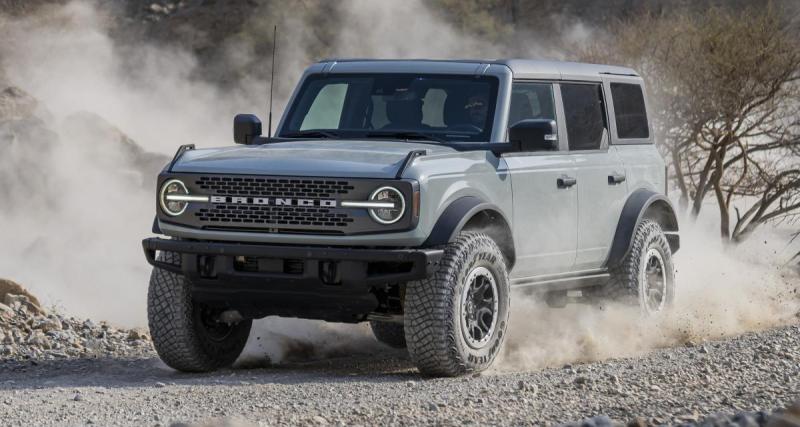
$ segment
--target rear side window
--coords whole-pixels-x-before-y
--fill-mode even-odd
[[[643,93],[640,85],[635,84],[611,83],[611,89],[616,120],[617,134],[620,139],[649,138],[649,129]]]
[[[561,84],[561,90],[566,122],[569,145],[569,150],[589,150],[598,149],[602,147],[604,133],[606,129],[602,92],[600,84]]]

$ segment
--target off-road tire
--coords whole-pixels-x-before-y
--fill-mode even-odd
[[[403,324],[399,323],[376,321],[370,321],[370,325],[375,338],[380,342],[393,348],[402,349],[406,348],[406,339]]]
[[[422,374],[433,376],[455,376],[481,371],[489,367],[501,348],[506,334],[510,304],[510,286],[504,257],[498,245],[486,234],[475,232],[463,232],[451,243],[446,246],[443,255],[432,276],[426,279],[408,283],[405,298],[405,336],[411,358]],[[478,349],[469,346],[462,330],[462,296],[468,286],[466,280],[471,271],[483,266],[493,275],[496,282],[498,308],[496,312],[497,317],[493,333],[488,335],[487,344]]]
[[[192,300],[191,284],[181,275],[158,268],[154,268],[151,275],[148,293],[148,320],[150,333],[157,353],[168,366],[183,372],[206,372],[232,365],[242,351],[248,338],[252,322],[249,318],[231,326],[230,330],[224,338],[218,339],[211,338],[199,316],[202,306]],[[162,251],[157,258],[173,265],[180,265],[180,258],[178,254]]]
[[[638,306],[645,315],[655,314],[656,312],[648,309],[646,303],[645,284],[641,279],[646,260],[644,259],[651,250],[657,251],[662,257],[664,266],[663,271],[666,282],[666,287],[663,306],[659,311],[668,310],[674,304],[675,290],[674,266],[670,247],[661,227],[657,222],[649,219],[645,219],[640,222],[635,230],[630,250],[622,261],[610,269],[610,282],[603,288],[602,293],[603,298],[634,306]]]

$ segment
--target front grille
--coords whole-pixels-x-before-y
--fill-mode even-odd
[[[218,224],[232,223],[274,225],[279,226],[309,226],[332,227],[345,227],[354,220],[346,213],[334,213],[331,209],[321,208],[290,207],[278,206],[246,206],[231,204],[215,204],[212,209],[200,208],[195,214],[200,221]]]
[[[209,194],[216,195],[229,195],[267,197],[327,198],[348,194],[354,187],[347,181],[335,180],[295,179],[270,178],[201,176],[196,181],[197,186]]]
[[[209,201],[190,201],[183,215],[169,216],[159,208],[159,221],[185,227],[210,231],[323,235],[330,236],[342,236],[394,232],[409,229],[417,223],[410,213],[402,220],[390,225],[381,224],[373,220],[366,208],[342,207],[343,201],[368,201],[376,189],[389,185],[396,187],[402,192],[407,201],[411,201],[416,185],[410,181],[379,178],[355,177],[318,177],[197,173],[166,173],[159,176],[159,185],[163,185],[168,179],[179,179],[185,184],[190,195],[209,196]]]
[[[210,226],[225,226],[286,229],[294,229],[310,227],[317,229],[344,229],[354,221],[347,210],[318,207],[249,205],[221,203],[198,209],[194,214],[199,221]],[[356,188],[348,181],[323,179],[218,176],[198,176],[194,184],[205,194],[244,197],[279,197],[297,199],[343,199]]]

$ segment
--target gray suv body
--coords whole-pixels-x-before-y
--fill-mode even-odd
[[[261,122],[252,115],[238,115],[234,124],[234,139],[242,145],[210,149],[183,146],[158,178],[157,217],[152,231],[171,237],[145,239],[143,243],[148,260],[154,267],[149,294],[149,321],[156,349],[168,364],[180,370],[203,371],[233,363],[244,345],[252,319],[272,315],[350,322],[370,321],[377,339],[396,347],[405,347],[422,372],[433,375],[455,375],[488,368],[501,346],[506,329],[512,288],[538,292],[553,306],[562,306],[571,296],[612,298],[637,304],[646,315],[668,308],[674,296],[672,253],[679,248],[677,220],[666,194],[666,167],[654,144],[642,79],[631,69],[613,66],[525,60],[469,61],[389,60],[326,60],[307,68],[273,136],[261,136]]]

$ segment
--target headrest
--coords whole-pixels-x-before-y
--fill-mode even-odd
[[[423,102],[417,98],[413,100],[393,100],[387,101],[386,109],[386,113],[391,125],[398,126],[403,126],[418,127],[421,123],[423,117],[422,106]]]
[[[468,123],[467,114],[466,110],[464,108],[466,101],[465,96],[455,93],[450,93],[446,98],[443,109],[443,121],[446,126],[451,126]]]

